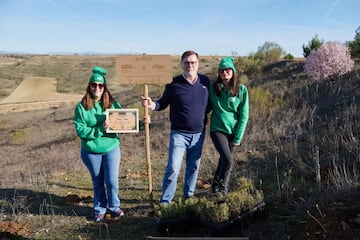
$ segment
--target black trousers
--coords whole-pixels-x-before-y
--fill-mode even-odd
[[[230,177],[233,164],[233,158],[232,154],[234,149],[233,143],[234,135],[231,135],[220,132],[210,132],[210,136],[214,145],[220,156],[218,161],[218,165],[215,173],[211,188],[212,193],[216,193],[219,192],[227,196]]]

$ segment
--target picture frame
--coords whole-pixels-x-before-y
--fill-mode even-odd
[[[139,113],[138,109],[107,109],[106,112],[106,118],[109,122],[110,127],[107,131],[107,133],[138,133],[139,131]]]

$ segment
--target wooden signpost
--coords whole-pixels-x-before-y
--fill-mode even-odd
[[[117,82],[124,85],[129,84],[144,84],[144,97],[148,97],[148,84],[163,84],[171,82],[172,78],[172,59],[170,55],[148,55],[144,54],[142,55],[120,55],[116,57],[116,72]],[[152,175],[151,170],[150,147],[150,143],[149,124],[144,124],[145,130],[145,137],[146,155],[148,175],[149,180],[148,185],[150,197],[152,201]],[[148,108],[144,106],[144,116],[148,116]]]

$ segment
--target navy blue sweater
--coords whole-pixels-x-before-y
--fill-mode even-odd
[[[198,79],[194,85],[191,84],[181,75],[174,77],[172,83],[166,85],[166,87],[162,96],[159,100],[155,102],[155,111],[159,111],[164,109],[170,104],[170,113],[171,129],[182,132],[189,133],[198,133],[204,130],[206,122],[206,109],[208,101],[208,90],[210,81],[208,77],[204,75],[198,74]]]

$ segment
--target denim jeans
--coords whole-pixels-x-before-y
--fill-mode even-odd
[[[120,147],[116,147],[116,148],[108,152],[104,153],[94,153],[88,152],[83,148],[81,148],[81,155],[83,162],[88,169],[90,173],[92,179],[94,195],[94,214],[105,214],[107,207],[112,211],[117,210],[120,206],[120,200],[118,194],[118,182],[120,163],[120,159],[121,155],[120,151]]]
[[[218,162],[217,168],[213,180],[211,189],[212,193],[220,192],[227,196],[230,177],[233,164],[233,158],[232,154],[234,150],[234,146],[232,144],[235,135],[231,135],[220,132],[209,132],[213,143],[220,156]]]
[[[169,151],[168,153],[169,157],[163,180],[162,191],[162,196],[160,202],[170,203],[174,197],[176,192],[178,176],[181,168],[181,164],[186,151],[186,162],[184,182],[183,193],[184,198],[190,197],[194,195],[201,157],[202,148],[204,140],[205,131],[198,133],[194,134],[179,132],[180,131],[171,130],[170,136]]]

